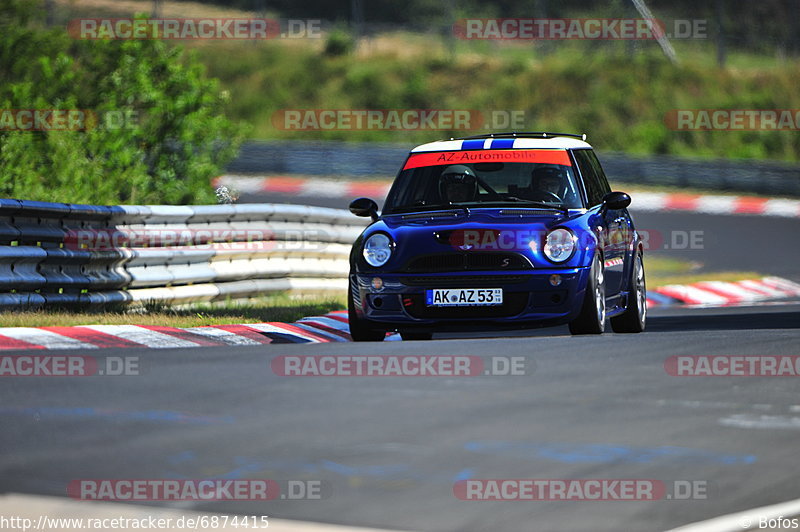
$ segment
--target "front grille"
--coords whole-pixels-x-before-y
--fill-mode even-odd
[[[528,303],[528,292],[511,293],[507,292],[504,295],[504,304],[496,306],[456,307],[428,307],[425,303],[425,298],[423,294],[414,294],[403,297],[411,300],[411,304],[404,307],[412,317],[423,319],[452,319],[509,317],[519,314],[524,311]]]
[[[489,276],[484,275],[480,276],[440,276],[412,277],[412,276],[400,278],[400,281],[407,286],[424,286],[432,288],[465,287],[494,287],[525,282],[529,277],[525,275],[495,275]]]
[[[520,255],[509,253],[475,253],[471,254],[467,254],[467,269],[484,270],[494,270],[501,269],[512,270],[527,269],[531,267],[530,262]]]
[[[406,270],[412,272],[430,272],[453,271],[461,270],[465,269],[465,260],[463,254],[445,254],[441,255],[431,255],[414,258],[409,264]]]
[[[410,272],[441,272],[465,270],[515,270],[532,269],[532,265],[528,259],[518,253],[502,252],[469,252],[465,253],[451,253],[421,256],[411,260],[404,270]]]

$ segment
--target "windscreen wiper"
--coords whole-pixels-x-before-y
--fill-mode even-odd
[[[569,211],[569,208],[563,204],[555,205],[544,202],[515,197],[516,196],[508,196],[499,201],[487,202],[485,203],[501,203],[505,201],[516,203],[521,203],[542,208],[556,210],[560,211],[567,215]]]
[[[464,211],[468,216],[470,212],[468,207],[462,205],[448,204],[431,204],[429,205],[417,205],[409,207],[403,207],[394,209],[386,214],[403,214],[441,210],[453,210]]]

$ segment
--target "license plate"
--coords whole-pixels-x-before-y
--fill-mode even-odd
[[[500,288],[483,288],[479,289],[430,289],[426,291],[426,302],[427,306],[483,306],[502,305],[503,301],[503,290]]]

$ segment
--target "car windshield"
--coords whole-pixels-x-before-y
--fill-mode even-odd
[[[385,214],[457,207],[504,206],[533,206],[559,208],[579,208],[583,206],[575,174],[571,165],[546,162],[470,162],[454,164],[447,163],[409,168],[408,163],[398,176],[387,198],[384,210]]]

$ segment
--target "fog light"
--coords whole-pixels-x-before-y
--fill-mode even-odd
[[[377,277],[376,277],[372,279],[371,284],[372,288],[377,291],[379,291],[383,289],[383,282],[381,278]]]
[[[549,281],[551,285],[555,287],[560,285],[562,281],[560,275],[556,274],[554,274],[550,276]]]

